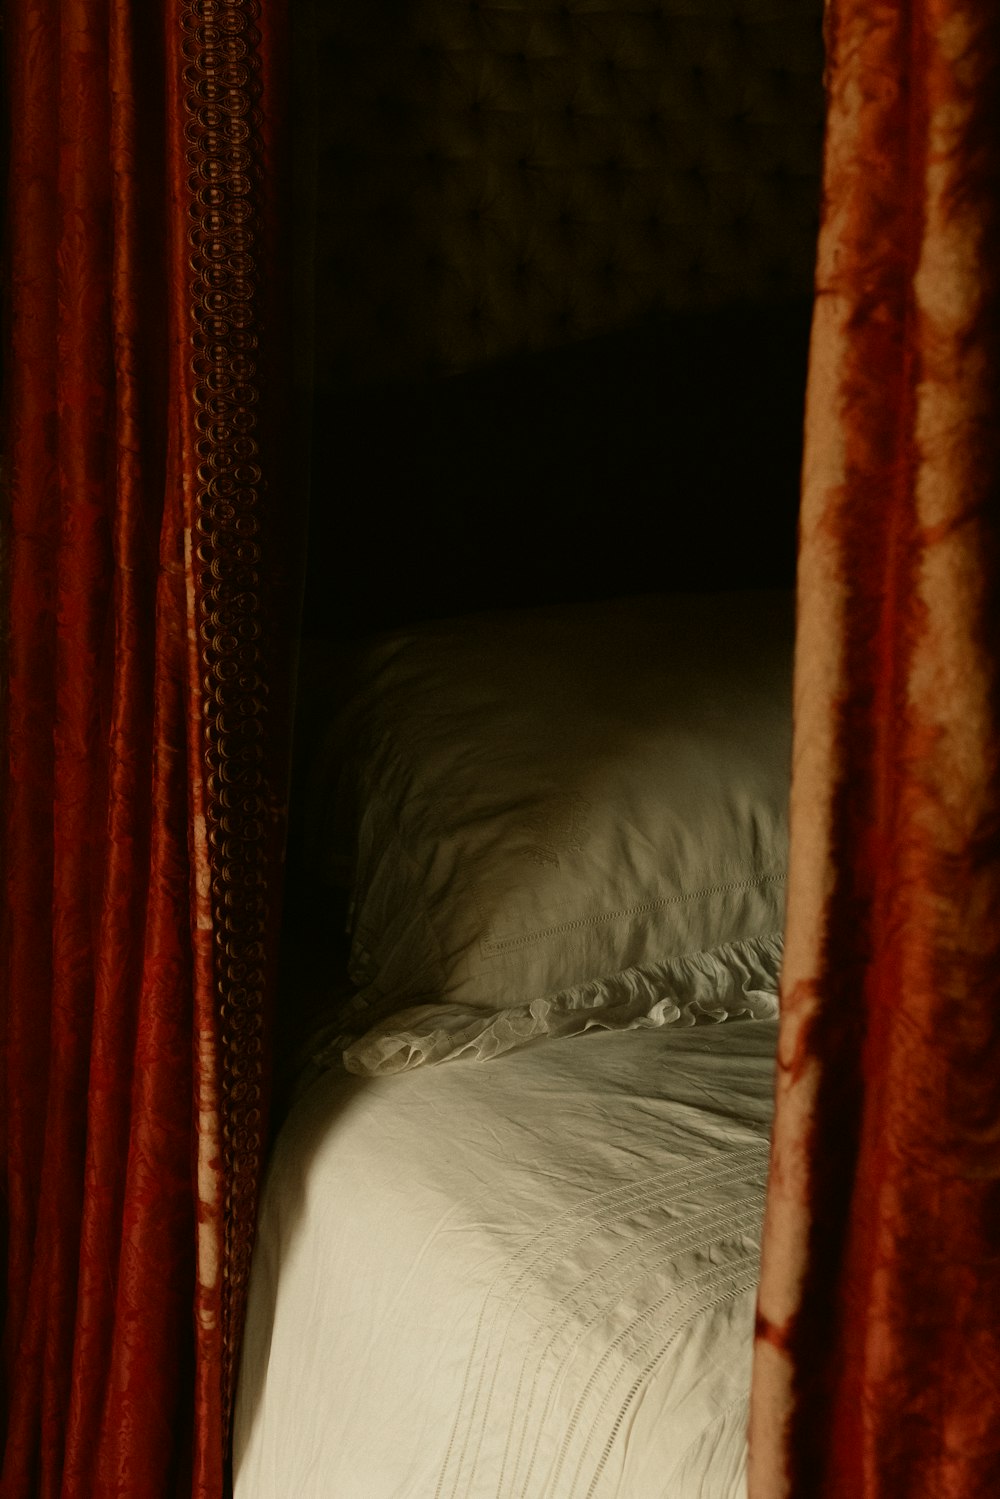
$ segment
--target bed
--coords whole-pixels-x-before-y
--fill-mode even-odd
[[[752,1331],[767,1154],[775,1021],[747,1019],[710,1029],[606,1031],[555,1039],[478,1064],[457,1062],[367,1081],[329,1070],[311,1083],[288,1118],[271,1163],[255,1260],[237,1418],[237,1499],[328,1499],[735,1499],[743,1492]]]
[[[820,0],[475,0],[378,0],[298,8],[301,292],[315,337],[313,368],[300,375],[313,410],[312,489],[278,1039],[277,1120],[255,1254],[234,1437],[235,1499],[320,1495],[346,1499],[737,1499],[743,1483],[750,1335],[767,1145],[784,894],[793,570],[823,117]]]
[[[791,597],[782,589],[705,595],[659,595],[459,617],[385,632],[317,675],[305,779],[301,856],[333,916],[339,893],[351,932],[346,972],[337,988],[327,940],[312,946],[312,984],[322,997],[269,1168],[254,1262],[235,1426],[236,1499],[337,1494],[345,1499],[690,1499],[736,1499],[744,1482],[746,1403],[769,1124],[782,918],[790,732]]]

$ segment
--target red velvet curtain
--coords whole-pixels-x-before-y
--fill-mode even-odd
[[[286,11],[279,0],[5,0],[10,159],[7,213],[8,357],[4,386],[6,691],[4,717],[2,979],[5,1071],[1,1086],[7,1247],[1,1493],[7,1499],[222,1494],[229,1405],[252,1235],[266,1096],[266,1034],[284,814],[285,668],[295,564],[279,463],[286,382],[280,266]]]
[[[830,0],[827,17],[829,111],[801,523],[790,885],[775,1126],[754,1370],[750,1492],[754,1499],[983,1499],[1000,1494],[1000,7],[991,0]]]

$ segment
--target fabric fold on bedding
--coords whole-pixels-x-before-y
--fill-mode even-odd
[[[621,1030],[716,1023],[735,1018],[772,1019],[778,1016],[778,989],[782,952],[781,935],[755,937],[656,963],[639,966],[521,1004],[489,1011],[451,1003],[412,1006],[387,1016],[347,1045],[342,1033],[314,1053],[320,1067],[341,1062],[349,1072],[373,1077],[462,1057],[484,1061],[544,1037],[575,1035],[592,1028]]]
[[[339,1066],[316,1076],[285,1122],[271,1157],[254,1259],[234,1437],[235,1499],[735,1499],[745,1499],[746,1425],[761,1222],[767,1173],[777,1021],[734,1021],[720,1025],[603,1031],[521,1047],[485,1066],[417,1067],[393,1077],[351,1077]]]

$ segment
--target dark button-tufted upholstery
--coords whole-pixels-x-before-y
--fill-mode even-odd
[[[651,314],[802,297],[811,290],[822,122],[820,0],[319,0],[320,191],[317,224],[317,381],[327,389],[468,369],[515,353],[552,348],[640,323]]]

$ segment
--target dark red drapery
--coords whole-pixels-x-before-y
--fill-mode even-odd
[[[5,703],[2,1107],[8,1239],[4,1362],[3,1498],[221,1493],[227,1410],[250,1244],[264,1097],[264,1020],[282,812],[282,628],[289,609],[278,457],[283,429],[278,264],[284,5],[243,0],[6,0],[11,145],[5,527],[9,687]],[[802,531],[792,870],[777,1119],[760,1304],[751,1463],[757,1499],[861,1494],[874,1499],[971,1499],[1000,1492],[1000,1037],[998,575],[1000,316],[1000,17],[992,0],[830,0],[830,114]]]
[[[1000,8],[991,0],[830,0],[827,16],[829,117],[809,390],[800,549],[790,883],[777,1096],[754,1373],[750,1492],[754,1499],[985,1499],[1000,1492],[1000,94]]]
[[[287,388],[280,264],[286,20],[278,0],[7,0],[5,16],[10,147],[7,248],[9,335],[4,399],[6,664],[2,966],[5,1072],[2,1085],[7,1238],[1,1491],[5,1499],[222,1494],[229,1404],[253,1227],[266,1094],[266,1029],[283,833],[285,702],[295,536],[278,462]]]

